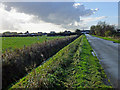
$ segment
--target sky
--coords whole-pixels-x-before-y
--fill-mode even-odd
[[[49,31],[61,32],[65,30],[69,30],[74,31],[77,29],[84,30],[82,29],[89,30],[91,26],[91,25],[95,25],[100,21],[106,21],[106,23],[118,26],[118,2],[80,2],[76,1],[78,2],[4,2],[0,3],[0,33],[7,31],[16,32],[27,32],[25,31],[34,32],[51,32]]]

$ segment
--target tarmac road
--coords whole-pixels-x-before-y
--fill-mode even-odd
[[[112,41],[110,41],[106,40],[91,36],[92,35],[86,34],[86,36],[90,44],[97,56],[100,61],[101,64],[104,69],[106,74],[107,74],[107,76],[110,80],[112,85],[114,88],[118,88],[119,87],[120,89],[120,83],[118,83],[118,81],[120,82],[120,75],[119,77],[120,73],[118,76],[119,71],[118,73],[118,65],[120,65],[120,61],[118,61],[119,58],[118,57],[119,53],[117,52],[120,52],[120,44],[116,43],[115,43]]]

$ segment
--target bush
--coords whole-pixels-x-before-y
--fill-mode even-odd
[[[105,36],[107,37],[112,35],[112,32],[108,30],[108,31],[105,32]]]
[[[112,25],[106,24],[106,22],[100,22],[102,21],[98,22],[98,24],[96,25],[91,26],[90,29],[90,34],[104,37],[105,36],[109,36],[114,34],[115,32],[116,34],[115,27],[116,26]]]

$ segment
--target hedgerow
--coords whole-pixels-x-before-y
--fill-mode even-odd
[[[84,35],[80,37],[65,47],[52,57],[42,65],[41,65],[35,69],[32,70],[28,75],[24,77],[18,82],[9,89],[18,88],[32,88],[49,89],[69,89],[73,88],[77,89],[82,88],[111,88],[111,86],[110,82],[107,78],[107,77],[96,56],[94,57],[91,52],[92,50],[92,49]]]
[[[21,49],[19,48],[14,51],[10,51],[5,53],[3,53],[2,58],[2,84],[3,88],[5,88],[12,83],[13,83],[20,79],[21,78],[34,68],[38,66],[43,62],[53,55],[65,46],[77,38],[77,36],[69,36],[69,37],[46,41],[42,43],[37,43],[32,45],[32,46],[21,48]]]

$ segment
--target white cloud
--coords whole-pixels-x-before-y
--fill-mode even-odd
[[[89,27],[92,26],[90,25],[94,23],[92,22],[96,22],[96,23],[100,20],[107,18],[106,16],[102,16],[100,17],[81,17],[81,18],[80,22],[75,21],[75,22],[68,24],[68,26],[72,26],[70,27],[75,26],[77,27],[75,28],[84,29],[89,29]]]
[[[8,30],[12,31],[23,32],[27,31],[27,30],[31,32],[50,32],[50,30],[56,30],[58,32],[59,30],[63,30],[65,28],[63,28],[58,25],[53,25],[55,24],[45,22],[39,19],[38,20],[38,16],[28,14],[19,12],[14,8],[13,7],[9,10],[10,11],[6,10],[7,6],[1,3],[0,4],[0,14],[1,12],[0,17],[0,22],[1,20],[0,25],[0,32],[8,31]]]
[[[82,27],[84,28],[88,28],[89,29],[91,25],[96,24],[97,24],[97,22],[102,20],[108,17],[104,16],[100,16],[102,17],[92,17],[82,18],[80,24],[81,25],[86,27]]]
[[[24,13],[20,13],[15,10],[16,9],[12,7],[10,11],[7,11],[6,8],[8,7],[3,4],[0,4],[0,14],[1,12],[0,16],[0,20],[2,21],[0,25],[1,29],[5,30],[6,29],[7,30],[14,29],[12,30],[20,28],[20,24],[25,23],[27,23],[34,20],[35,17],[33,15],[29,15]]]
[[[102,16],[100,17],[89,17],[83,18],[82,17],[81,22],[86,22],[87,23],[88,22],[95,21],[107,18],[106,16]]]
[[[73,7],[78,8],[78,6],[83,5],[80,3],[75,3],[74,2]]]

